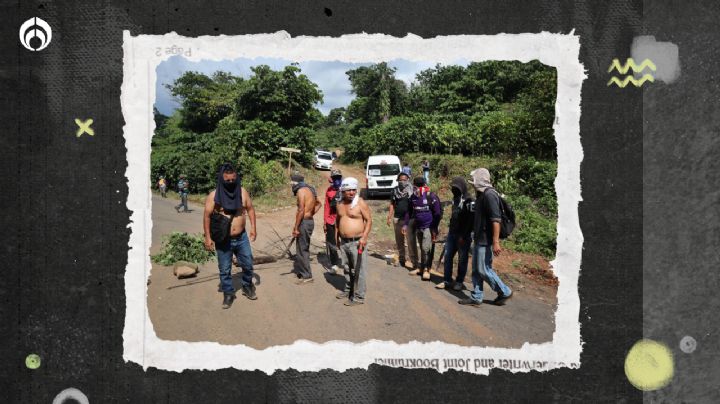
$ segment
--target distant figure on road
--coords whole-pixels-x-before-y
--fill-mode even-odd
[[[165,176],[161,176],[158,181],[158,188],[163,198],[166,198],[167,186],[167,182],[164,177]]]
[[[423,159],[422,164],[423,176],[427,185],[429,185],[430,175],[430,165],[428,159]]]
[[[412,173],[411,168],[409,165],[409,163],[405,162],[402,167],[401,172],[407,175],[408,179],[412,177]]]
[[[330,260],[332,271],[338,275],[342,273],[340,268],[341,262],[338,252],[338,248],[336,237],[336,230],[337,206],[341,199],[341,194],[339,190],[342,182],[342,172],[338,169],[332,169],[330,177],[331,184],[327,189],[325,194],[324,213],[324,229],[326,245]]]
[[[413,186],[409,183],[410,176],[402,171],[397,177],[398,185],[394,190],[391,199],[387,219],[387,226],[393,225],[400,266],[405,268],[406,260],[405,245],[407,240],[408,253],[413,269],[418,269],[418,258],[417,243],[415,234],[414,219],[410,206],[410,199],[413,194]],[[403,234],[402,229],[404,225],[405,214],[410,212],[411,216],[408,225],[407,235]]]
[[[256,240],[256,216],[249,193],[242,187],[240,177],[231,163],[224,163],[219,169],[217,177],[217,186],[206,198],[203,218],[204,240],[206,248],[211,251],[215,249],[217,253],[219,271],[221,286],[224,296],[222,308],[227,310],[236,298],[231,275],[232,261],[233,254],[242,268],[242,294],[251,300],[256,300],[255,286],[252,282],[253,276],[253,258],[250,242]],[[212,215],[221,215],[230,220],[229,233],[227,227],[222,228],[224,222]],[[250,220],[249,238],[246,231],[245,212]],[[220,233],[224,234],[225,238],[212,240],[211,236]]]
[[[455,291],[459,291],[463,289],[463,284],[467,271],[468,261],[468,257],[471,241],[471,233],[473,229],[474,214],[471,209],[473,198],[468,191],[466,178],[460,177],[454,177],[451,182],[451,189],[453,196],[452,211],[447,238],[445,244],[444,267],[444,280],[435,286],[440,289],[448,288],[452,287]],[[453,262],[456,252],[458,255],[458,272],[454,286],[452,280]]]
[[[372,219],[370,210],[368,206],[358,193],[358,180],[352,177],[347,177],[341,183],[342,201],[337,208],[337,236],[342,261],[346,271],[346,282],[344,291],[335,296],[339,299],[349,298],[344,304],[349,307],[364,304],[366,292],[367,242],[372,225]]]
[[[429,280],[432,257],[432,252],[433,244],[437,237],[439,224],[442,217],[442,211],[440,201],[436,194],[429,189],[423,177],[416,177],[414,180],[415,190],[410,199],[410,204],[412,211],[405,214],[404,225],[402,231],[404,235],[408,234],[410,217],[414,216],[415,220],[414,224],[416,237],[420,248],[420,257],[419,268],[408,273],[411,275],[421,275],[423,280]]]
[[[305,183],[303,175],[293,174],[291,178],[292,191],[297,200],[297,210],[292,235],[296,240],[296,250],[297,254],[296,261],[299,279],[296,284],[305,284],[313,281],[309,258],[309,250],[311,237],[314,230],[314,223],[313,216],[322,206],[313,187]]]
[[[180,213],[180,208],[184,208],[183,212],[189,212],[188,205],[189,183],[185,175],[180,175],[179,180],[177,184],[177,191],[180,196],[181,200],[180,204],[175,207],[176,211]]]
[[[501,215],[499,194],[492,188],[489,171],[485,168],[479,168],[471,172],[472,183],[476,191],[474,226],[474,234],[475,242],[473,248],[472,275],[473,289],[470,298],[460,300],[458,303],[464,305],[479,306],[483,301],[483,281],[487,282],[493,291],[498,294],[493,304],[502,305],[512,296],[512,292],[509,287],[505,285],[492,268],[493,255],[499,255],[502,251],[500,243],[500,229]]]

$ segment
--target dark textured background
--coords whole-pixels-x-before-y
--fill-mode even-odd
[[[717,284],[717,189],[714,135],[719,129],[717,81],[708,83],[717,57],[717,6],[689,10],[682,4],[645,6],[641,2],[533,1],[453,1],[420,3],[371,1],[288,2],[284,1],[228,1],[221,4],[188,1],[2,2],[0,13],[2,38],[0,58],[0,141],[2,264],[0,276],[0,392],[3,401],[48,403],[61,390],[75,386],[95,402],[375,402],[582,401],[639,402],[644,395],[629,384],[623,370],[626,351],[644,335],[670,345],[676,357],[676,377],[671,385],[644,398],[672,401],[718,401],[717,378],[717,328],[702,311],[719,305],[710,293]],[[579,34],[582,47],[580,57],[589,77],[582,87],[581,137],[585,155],[581,175],[584,201],[580,205],[580,221],[585,240],[580,284],[582,337],[585,342],[581,369],[522,374],[493,371],[490,376],[373,367],[366,371],[304,373],[289,371],[267,374],[234,370],[169,372],[143,368],[121,360],[125,301],[123,280],[127,256],[129,212],[126,208],[125,152],[120,102],[123,28],[138,34],[162,34],[173,31],[186,36],[265,33],[286,30],[292,35],[337,35],[362,32],[432,37],[437,35],[515,33],[544,31]],[[607,87],[607,68],[613,58],[627,59],[634,35],[647,34],[679,45],[683,72],[676,84],[646,83],[644,89]],[[45,19],[53,28],[53,43],[42,52],[29,52],[18,43],[18,26],[33,15]],[[95,135],[76,138],[74,118],[93,118]],[[683,335],[695,336],[699,345],[693,354],[682,354],[677,345]],[[44,362],[38,371],[25,368],[24,358],[30,353],[38,353]],[[684,214],[672,205],[680,202],[692,210]]]

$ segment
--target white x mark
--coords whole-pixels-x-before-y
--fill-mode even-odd
[[[77,131],[76,136],[79,137],[84,133],[88,133],[90,136],[94,136],[94,130],[89,126],[93,123],[93,119],[89,119],[83,122],[79,120],[81,119],[76,118],[75,123],[80,127]]]

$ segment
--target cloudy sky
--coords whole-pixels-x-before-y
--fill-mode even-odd
[[[228,72],[246,78],[250,77],[251,72],[250,67],[262,64],[268,65],[274,70],[280,70],[292,62],[287,60],[263,58],[251,59],[242,58],[233,60],[191,62],[181,56],[174,56],[158,66],[157,70],[156,101],[155,106],[162,114],[169,115],[178,107],[178,103],[164,86],[171,83],[187,71],[197,71],[209,75],[219,70]],[[325,116],[332,109],[338,107],[346,107],[354,97],[350,92],[351,88],[350,83],[345,72],[356,67],[370,65],[370,63],[323,62],[309,61],[298,64],[303,74],[307,75],[309,79],[318,85],[323,94],[324,103],[317,106]],[[417,73],[428,68],[434,67],[436,63],[432,62],[419,62],[403,60],[394,60],[387,63],[392,67],[397,68],[395,76],[409,85],[414,80]],[[466,61],[458,61],[458,64],[467,65]]]

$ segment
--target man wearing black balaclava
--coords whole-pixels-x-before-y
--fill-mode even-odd
[[[472,209],[473,198],[467,188],[466,181],[464,177],[454,177],[451,182],[451,190],[453,195],[452,212],[449,224],[448,233],[445,245],[444,266],[444,276],[443,281],[437,284],[435,288],[442,289],[451,287],[457,291],[462,290],[464,281],[467,271],[470,246],[474,220],[474,213]],[[458,269],[454,284],[452,279],[454,257],[458,253]]]
[[[250,242],[256,240],[256,216],[249,193],[241,185],[241,178],[232,164],[224,162],[218,170],[216,188],[206,197],[203,223],[205,238],[205,245],[208,250],[216,249],[217,254],[221,285],[224,296],[222,308],[226,309],[231,306],[235,297],[235,290],[233,286],[231,272],[233,254],[242,268],[242,294],[251,300],[257,299],[253,282],[253,260]],[[230,228],[229,235],[223,240],[214,243],[211,237],[211,215],[222,215],[230,219]],[[250,226],[249,235],[246,230],[245,213],[250,218]]]

